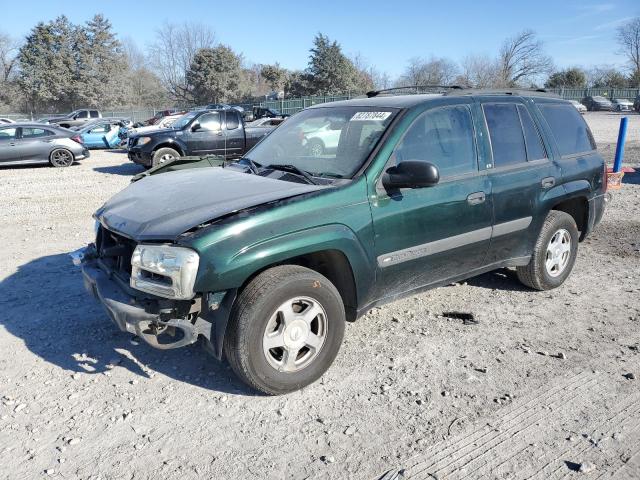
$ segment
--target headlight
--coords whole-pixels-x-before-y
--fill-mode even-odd
[[[131,287],[141,291],[168,298],[179,299],[191,299],[194,295],[193,289],[199,264],[199,255],[191,249],[168,245],[141,245],[136,246],[131,259],[132,270],[130,282]]]
[[[136,145],[139,146],[145,145],[151,141],[151,138],[149,137],[142,137],[138,138]]]

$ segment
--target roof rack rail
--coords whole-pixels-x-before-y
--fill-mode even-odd
[[[551,92],[544,88],[519,88],[468,88],[461,91],[445,92],[445,95],[508,95],[525,96],[530,95],[554,97],[555,98],[561,98],[558,94]]]
[[[392,94],[399,91],[404,90],[410,90],[406,93],[420,94],[418,93],[432,93],[423,91],[424,90],[461,90],[465,88],[458,85],[414,85],[412,86],[406,86],[389,88],[385,89],[375,90],[367,92],[366,95],[369,98],[377,97],[377,96],[385,94]],[[438,93],[444,93],[442,92],[435,92]]]

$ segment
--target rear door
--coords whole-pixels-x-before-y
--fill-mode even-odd
[[[491,186],[484,172],[479,171],[471,105],[463,103],[458,105],[431,108],[418,116],[400,140],[389,160],[386,169],[408,159],[433,163],[439,168],[441,181],[432,187],[387,191],[378,183],[375,198],[371,203],[379,281],[377,294],[379,298],[391,297],[425,286],[466,274],[482,266],[489,246],[492,226]]]
[[[54,132],[45,128],[31,127],[22,127],[20,135],[17,141],[20,152],[21,160],[43,161],[47,161],[52,147],[51,143],[54,137]]]
[[[225,121],[224,135],[226,140],[225,145],[225,153],[228,158],[240,158],[245,151],[245,134],[239,113],[235,110],[228,110],[224,111]]]
[[[514,98],[481,101],[491,146],[492,162],[488,171],[492,187],[494,218],[491,246],[487,260],[488,264],[498,263],[506,260],[529,256],[545,216],[542,212],[545,193],[559,181],[559,171],[557,165],[550,161],[547,148],[543,142],[530,110],[522,99]]]
[[[19,150],[16,143],[18,129],[16,127],[6,126],[2,126],[0,129],[0,163],[7,162],[19,161],[20,157]]]

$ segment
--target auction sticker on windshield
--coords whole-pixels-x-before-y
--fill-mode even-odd
[[[383,121],[387,119],[391,114],[391,112],[381,112],[368,111],[364,112],[356,112],[349,121]]]

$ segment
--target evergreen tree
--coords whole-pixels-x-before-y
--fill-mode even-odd
[[[34,27],[19,52],[20,73],[18,83],[26,98],[31,110],[56,107],[62,111],[73,106],[77,86],[76,79],[77,56],[75,49],[78,31],[64,15],[46,24],[41,22]]]
[[[228,102],[241,97],[243,93],[242,88],[243,80],[242,59],[229,47],[222,45],[214,48],[202,48],[195,55],[192,63],[186,75],[186,81],[196,103],[219,103]]]
[[[585,87],[587,83],[587,78],[585,72],[578,68],[571,68],[569,69],[553,73],[545,83],[545,87],[550,88],[562,87],[575,88]]]
[[[126,96],[126,91],[123,85],[122,78],[127,69],[126,59],[120,43],[112,31],[111,23],[99,13],[89,21],[78,36],[77,48],[78,56],[78,80],[84,87],[78,90],[79,101],[86,107],[101,107],[122,105]]]
[[[336,41],[332,41],[326,36],[320,33],[314,38],[313,47],[310,51],[309,64],[306,72],[311,78],[310,86],[314,93],[324,95],[345,93],[349,91],[356,90],[360,81],[359,73],[351,61],[344,55],[340,46]]]

